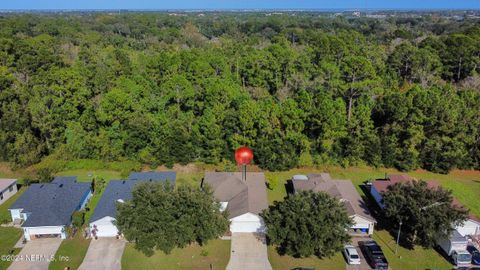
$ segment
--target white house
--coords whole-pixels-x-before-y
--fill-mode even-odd
[[[332,196],[337,198],[344,203],[347,212],[353,220],[353,224],[350,228],[349,232],[351,235],[360,236],[372,235],[376,221],[371,215],[368,209],[350,180],[332,180],[328,173],[320,173],[322,174],[296,175],[292,178],[292,182],[295,193],[301,191],[325,192]]]
[[[17,188],[17,180],[15,179],[0,179],[0,205],[11,197],[18,191]]]
[[[162,182],[169,181],[174,185],[176,180],[176,172],[142,172],[138,173],[132,173],[127,180],[113,180],[109,182],[89,221],[90,231],[93,237],[117,237],[120,233],[114,223],[116,215],[116,202],[122,203],[132,198],[132,191],[135,185],[141,182],[156,181]]]
[[[39,184],[32,184],[9,209],[13,223],[20,224],[24,232],[24,237],[27,241],[39,238],[60,238],[65,239],[67,236],[66,227],[70,225],[72,221],[72,215],[74,212],[84,208],[89,199],[92,195],[91,190],[91,184],[87,182],[83,183],[76,182],[76,177],[57,177],[51,183]]]
[[[265,224],[263,220],[259,215],[268,205],[264,174],[259,172],[247,172],[246,179],[242,179],[241,173],[233,172],[207,172],[202,182],[202,186],[207,185],[211,187],[215,197],[221,204],[223,210],[228,210],[230,223],[230,232],[252,232],[261,233],[265,232]]]

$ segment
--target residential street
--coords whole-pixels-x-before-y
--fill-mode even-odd
[[[264,234],[246,233],[233,233],[231,240],[231,251],[230,260],[227,266],[226,270],[242,270],[246,269],[267,270],[271,270],[272,268],[268,260],[266,241]]]
[[[55,238],[46,238],[44,239],[38,239],[28,242],[18,255],[19,260],[12,263],[8,269],[9,270],[47,270],[50,262],[50,258],[53,258],[63,239]]]
[[[121,260],[125,246],[126,241],[113,238],[100,238],[97,240],[92,240],[86,255],[82,264],[80,265],[79,270],[101,270],[105,269],[114,270],[121,270]]]

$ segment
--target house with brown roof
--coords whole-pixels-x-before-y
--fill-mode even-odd
[[[328,173],[320,173],[322,174],[296,175],[292,179],[293,187],[295,192],[303,191],[324,192],[332,196],[337,198],[344,203],[347,212],[354,222],[349,231],[350,234],[355,235],[372,235],[376,221],[371,215],[368,209],[350,180],[342,180],[332,179]]]
[[[370,193],[382,210],[384,207],[383,198],[382,193],[386,191],[390,185],[392,185],[396,183],[406,183],[415,179],[407,175],[387,175],[386,179],[378,180],[373,181],[371,184]]]
[[[383,197],[382,193],[386,191],[390,185],[398,183],[406,183],[417,180],[407,175],[387,175],[386,179],[376,180],[372,182],[370,192],[372,196],[380,207],[383,209],[385,207],[383,201]],[[480,219],[475,216],[470,214],[467,220],[461,225],[456,226],[455,228],[462,236],[471,235],[480,235]],[[437,181],[433,180],[426,181],[428,188],[437,188],[441,185]],[[464,207],[458,200],[454,198],[453,205],[457,207]]]
[[[265,177],[263,173],[259,172],[247,172],[246,179],[242,179],[242,174],[239,172],[206,172],[202,183],[202,187],[207,185],[211,188],[216,199],[220,202],[222,210],[227,210],[229,215],[228,217],[231,222],[230,227],[231,232],[265,232],[265,225],[263,220],[259,215],[262,211],[268,207],[268,203],[265,182]]]

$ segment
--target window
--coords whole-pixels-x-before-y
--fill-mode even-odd
[[[9,186],[9,192],[12,192],[13,190],[13,184]]]
[[[3,194],[4,193],[0,192],[0,200],[3,200]]]

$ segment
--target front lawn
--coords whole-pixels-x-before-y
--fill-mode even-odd
[[[183,249],[175,249],[168,255],[160,251],[155,252],[154,256],[148,257],[135,249],[134,250],[133,244],[127,243],[122,259],[122,269],[126,269],[139,270],[143,269],[147,270],[152,269],[180,269],[184,270],[209,269],[225,269],[230,258],[230,241],[217,239],[209,241],[207,245],[201,246],[194,244]]]
[[[395,249],[396,243],[395,238],[390,235],[386,230],[374,231],[373,238],[381,247],[392,269],[434,269],[443,270],[451,269],[454,267],[449,262],[434,249],[427,249],[417,246],[412,250],[406,249],[400,246],[398,248],[398,254],[395,254]]]
[[[298,267],[308,267],[316,269],[345,269],[345,262],[341,253],[337,253],[330,258],[326,258],[320,259],[315,256],[311,256],[308,258],[295,258],[291,256],[286,255],[282,256],[278,254],[275,247],[271,246],[268,246],[268,254],[269,260],[273,269],[277,270],[289,270],[294,269]]]
[[[56,261],[51,262],[49,265],[49,270],[62,270],[67,268],[65,267],[71,267],[68,269],[78,269],[84,258],[88,249],[90,243],[90,239],[84,239],[80,230],[73,239],[69,239],[63,240],[60,246],[55,255]],[[68,262],[64,259],[60,261],[61,258],[68,258]]]
[[[25,192],[26,188],[22,187],[23,188],[20,188],[16,194],[15,194],[2,204],[0,206],[0,224],[3,224],[8,223],[12,221],[10,211],[8,210],[13,203],[17,200],[19,196]]]
[[[0,256],[3,255],[19,254],[20,249],[15,249],[13,248],[17,241],[21,238],[22,234],[22,230],[17,228],[9,227],[0,227]],[[7,269],[10,264],[11,264],[11,261],[7,260],[0,259],[0,269]]]

